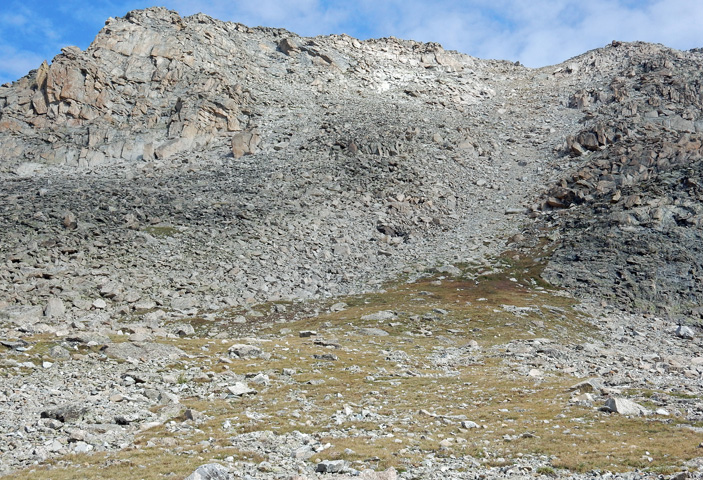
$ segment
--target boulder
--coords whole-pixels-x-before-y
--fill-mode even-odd
[[[236,382],[235,384],[227,387],[227,391],[231,394],[235,396],[240,396],[245,395],[256,394],[257,392],[256,390],[250,387],[246,383],[240,382]]]
[[[346,468],[347,464],[345,460],[325,460],[317,464],[315,471],[319,473],[340,473]]]
[[[66,310],[63,301],[58,298],[54,297],[49,299],[46,306],[44,310],[44,316],[49,317],[60,317],[64,315]]]
[[[185,355],[182,350],[172,345],[161,344],[157,343],[138,343],[127,342],[110,344],[103,350],[107,355],[118,358],[125,359],[131,358],[143,361],[175,360]]]
[[[628,416],[644,416],[650,413],[646,408],[628,399],[619,397],[611,397],[606,400],[604,408],[605,410],[610,412]]]
[[[243,359],[252,358],[259,358],[263,356],[263,351],[258,347],[253,345],[243,344],[236,344],[231,346],[228,350],[229,356],[231,357]]]
[[[69,422],[73,422],[81,419],[88,410],[87,406],[79,404],[72,404],[59,407],[48,409],[41,412],[41,418],[46,418],[58,420],[65,423]]]
[[[301,44],[299,40],[291,37],[289,37],[279,41],[278,46],[279,50],[287,55],[291,55],[300,51]]]
[[[212,463],[210,464],[206,464],[199,467],[184,480],[231,480],[233,477],[227,468],[219,464]]]
[[[679,325],[676,330],[675,332],[677,336],[684,339],[691,340],[695,338],[695,334],[693,330],[689,327],[684,325]]]
[[[231,145],[232,153],[235,158],[238,159],[245,155],[253,154],[257,152],[260,141],[260,137],[258,133],[254,131],[244,132],[235,134],[232,138]]]

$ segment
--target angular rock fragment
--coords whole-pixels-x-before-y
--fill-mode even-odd
[[[676,332],[675,332],[677,336],[684,339],[691,340],[695,338],[695,334],[693,330],[689,327],[684,325],[679,325],[676,330]]]
[[[227,468],[219,464],[212,463],[210,464],[206,464],[199,467],[184,480],[231,480],[234,478]]]
[[[263,350],[257,346],[245,344],[236,344],[229,347],[228,352],[229,356],[235,358],[245,359],[252,358],[261,358],[264,354]]]
[[[389,320],[393,319],[397,317],[396,313],[392,311],[380,311],[374,313],[365,315],[361,317],[362,320],[371,321],[378,321]]]
[[[59,407],[48,409],[41,412],[41,418],[55,419],[65,423],[74,422],[81,419],[84,414],[88,412],[88,406],[77,404],[71,404]]]
[[[321,462],[316,465],[316,472],[321,473],[340,473],[346,468],[347,464],[346,460],[326,460]]]
[[[608,412],[629,416],[644,416],[650,413],[646,408],[628,399],[619,397],[611,397],[606,400],[604,407]]]
[[[238,159],[245,155],[253,154],[257,152],[260,141],[260,137],[258,133],[254,132],[243,132],[235,134],[232,138],[231,145],[232,153],[236,159]]]
[[[570,391],[577,391],[583,393],[600,393],[605,386],[602,380],[597,378],[591,378],[578,383],[569,388]]]
[[[157,343],[139,343],[125,342],[123,343],[114,343],[108,344],[104,350],[104,354],[126,360],[130,358],[142,361],[176,360],[186,354],[176,346]]]
[[[256,390],[250,387],[245,383],[241,382],[237,382],[232,385],[227,387],[227,391],[232,395],[237,396],[252,394],[257,394]]]
[[[58,298],[54,297],[49,299],[46,306],[44,310],[44,315],[51,318],[54,317],[60,317],[65,314],[66,309],[64,304],[62,300]]]

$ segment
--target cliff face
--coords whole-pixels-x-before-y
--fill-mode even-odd
[[[688,311],[700,298],[700,200],[697,191],[703,125],[700,51],[678,52],[659,45],[614,43],[556,66],[533,70],[506,62],[475,59],[431,44],[389,38],[362,42],[347,36],[303,38],[284,30],[248,27],[199,15],[184,18],[160,7],[109,20],[86,52],[73,47],[11,85],[0,86],[0,171],[3,175],[2,250],[10,272],[3,275],[8,302],[39,302],[49,294],[43,284],[31,299],[17,283],[37,284],[36,278],[21,273],[27,260],[32,268],[57,267],[79,309],[103,287],[88,270],[106,267],[111,280],[122,286],[130,278],[153,278],[129,297],[112,295],[115,306],[129,309],[136,298],[168,303],[185,296],[187,304],[219,306],[247,301],[337,294],[364,288],[395,272],[445,262],[479,263],[503,250],[508,236],[532,232],[533,224],[562,231],[546,276],[555,283],[641,309],[657,309],[656,302]],[[182,258],[175,264],[169,259],[175,250]],[[158,273],[167,264],[170,274]]]
[[[199,151],[228,143],[234,132],[247,131],[262,126],[261,118],[272,105],[281,110],[296,103],[297,108],[314,105],[320,94],[336,86],[341,98],[357,95],[360,89],[367,94],[388,88],[395,81],[405,76],[407,84],[422,69],[463,69],[473,65],[473,59],[459,54],[444,52],[440,46],[390,40],[363,44],[347,36],[312,39],[304,39],[283,30],[249,28],[243,25],[221,22],[203,15],[182,18],[174,12],[156,8],[129,13],[124,19],[110,19],[86,52],[69,46],[49,66],[45,64],[12,86],[2,89],[2,142],[11,152],[1,164],[5,171],[22,160],[49,164],[92,166],[121,160],[132,161],[171,158],[177,153]],[[453,103],[468,104],[490,93],[479,81],[470,80],[455,88],[432,88],[436,101],[452,99]],[[429,75],[415,89],[429,88],[438,75]]]

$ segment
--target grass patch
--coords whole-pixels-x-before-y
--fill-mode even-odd
[[[176,383],[195,383],[209,387],[207,396],[181,399],[182,408],[163,425],[140,433],[133,448],[108,454],[70,456],[6,478],[143,478],[184,477],[201,464],[230,457],[257,464],[266,458],[232,448],[233,435],[267,430],[279,435],[299,431],[332,446],[313,455],[310,461],[343,458],[357,468],[393,466],[401,470],[420,464],[428,455],[476,458],[485,465],[512,464],[522,455],[546,456],[552,460],[536,473],[553,476],[558,468],[580,473],[596,469],[614,471],[638,469],[666,472],[683,461],[699,456],[697,434],[674,423],[645,418],[628,418],[570,405],[568,388],[579,380],[556,369],[539,378],[527,377],[513,357],[507,355],[509,344],[547,338],[563,344],[589,341],[600,334],[575,307],[575,301],[540,281],[541,262],[513,251],[490,268],[476,266],[457,277],[434,273],[412,281],[388,283],[383,291],[313,303],[256,305],[257,316],[242,308],[220,312],[213,321],[200,316],[186,320],[197,330],[194,337],[157,339],[179,347],[191,356],[163,369],[181,373]],[[227,389],[236,375],[251,378],[258,373],[269,376],[268,384],[249,384],[258,394],[232,398]],[[235,343],[254,343],[266,353],[264,358],[229,359],[228,348]],[[256,329],[256,339],[241,338],[241,326],[227,323],[238,314],[254,319],[245,328]],[[204,337],[214,324],[227,338]],[[332,303],[344,302],[345,308],[331,312]],[[464,428],[463,422],[475,422],[479,428]],[[384,311],[394,312],[384,317],[369,316]],[[192,371],[204,373],[195,380],[188,375]],[[299,332],[314,330],[317,335],[301,336]],[[192,419],[184,414],[186,408],[194,412]]]

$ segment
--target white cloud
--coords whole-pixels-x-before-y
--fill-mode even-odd
[[[579,0],[478,0],[471,2],[449,1],[427,2],[416,0],[401,1],[391,0],[380,5],[372,0],[362,0],[363,7],[372,18],[374,12],[381,12],[375,27],[380,30],[393,31],[393,35],[426,41],[433,40],[442,43],[445,47],[484,58],[518,60],[529,66],[540,66],[561,62],[568,58],[605,45],[615,39],[627,41],[640,40],[665,44],[674,48],[685,49],[703,46],[703,3],[699,0],[593,0],[586,2]]]
[[[12,12],[14,13],[7,13],[0,15],[0,24],[11,26],[23,26],[27,24],[28,20],[26,16],[18,13]]]
[[[245,1],[239,0],[231,1],[225,0],[203,1],[175,0],[167,5],[184,16],[201,12],[221,20],[237,22],[252,26],[263,26],[279,28],[285,28],[299,34],[312,36],[322,34],[340,33],[339,30],[348,14],[350,6],[343,2],[323,2],[319,0],[269,0]]]
[[[17,50],[12,46],[4,44],[0,44],[0,84],[15,80],[27,74],[30,70],[38,68],[44,59],[42,56],[30,51]]]

